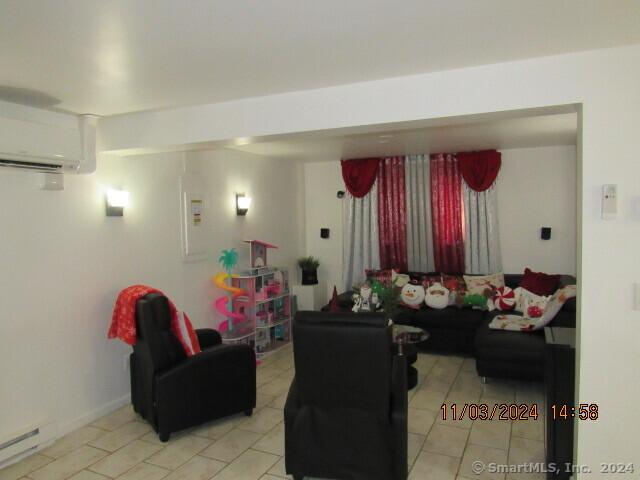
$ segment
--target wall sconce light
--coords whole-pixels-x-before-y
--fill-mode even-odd
[[[129,202],[129,192],[120,190],[108,189],[106,196],[106,216],[123,216],[124,208],[128,206]]]
[[[236,208],[238,216],[244,216],[246,215],[251,204],[252,199],[243,193],[238,193],[240,194],[236,194]]]

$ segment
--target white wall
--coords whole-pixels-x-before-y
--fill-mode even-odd
[[[527,266],[537,271],[575,274],[576,239],[576,149],[572,146],[551,146],[546,147],[502,150],[503,163],[498,179],[498,211],[503,262],[503,271],[509,273],[522,273]],[[320,281],[327,281],[329,293],[334,285],[342,286],[342,200],[336,199],[336,191],[345,189],[339,162],[333,161],[304,163],[305,187],[305,214],[306,254],[317,256],[321,260]],[[540,226],[552,226],[552,239],[547,241],[540,240]],[[331,227],[331,239],[320,239],[320,227]]]
[[[576,150],[574,146],[546,147],[502,150],[502,166],[497,182],[498,211],[503,268],[504,273],[523,273],[525,266],[537,271],[576,275],[576,213],[577,209],[576,186]],[[551,240],[540,240],[540,230],[541,226],[552,227]]]
[[[281,245],[273,259],[290,265],[300,252],[301,236],[294,212],[301,203],[297,167],[286,162],[268,161],[236,152],[189,154],[188,167],[199,171],[207,184],[211,206],[210,261],[188,264],[182,263],[179,215],[179,177],[185,170],[184,153],[157,154],[132,158],[100,158],[95,176],[65,176],[64,192],[41,191],[41,174],[6,170],[0,171],[0,266],[0,307],[2,311],[0,330],[0,439],[30,424],[44,420],[54,421],[60,434],[77,427],[126,400],[129,389],[128,373],[122,365],[131,348],[118,341],[105,338],[115,297],[122,288],[135,283],[149,284],[162,290],[189,314],[196,326],[214,326],[217,320],[209,302],[213,294],[210,278],[216,271],[219,250],[235,246],[242,252],[241,238],[255,236]],[[105,217],[104,187],[119,186],[131,192],[131,204],[121,219]],[[235,217],[234,194],[240,186],[253,196],[254,204],[246,218]]]
[[[626,47],[606,49],[401,77],[222,103],[120,116],[107,119],[101,126],[101,144],[105,150],[167,146],[228,139],[447,117],[579,103],[582,129],[579,150],[578,218],[579,246],[577,269],[579,281],[578,308],[578,351],[579,361],[577,402],[598,404],[602,413],[597,421],[578,423],[577,462],[592,465],[595,473],[588,478],[608,478],[599,474],[599,462],[640,462],[635,433],[640,429],[640,371],[637,367],[640,342],[638,331],[639,312],[633,309],[633,283],[639,281],[640,261],[636,246],[640,241],[640,220],[634,210],[640,196],[640,164],[637,160],[638,112],[640,108],[640,44]],[[602,220],[600,214],[601,189],[606,182],[619,186],[619,217],[612,221]]]
[[[337,198],[337,192],[345,189],[341,174],[340,164],[335,162],[304,163],[305,207],[304,223],[305,227],[305,247],[307,255],[312,255],[320,260],[320,266],[318,270],[319,282],[325,283],[327,295],[330,297],[333,287],[337,286],[338,293],[342,292],[343,238],[342,211],[343,200]],[[330,228],[330,236],[327,240],[320,237],[320,228]]]

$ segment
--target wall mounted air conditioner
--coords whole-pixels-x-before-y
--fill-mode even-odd
[[[7,167],[25,169],[42,172],[59,173],[94,173],[96,165],[96,134],[97,116],[91,115],[79,115],[77,125],[56,125],[0,116],[0,167]]]

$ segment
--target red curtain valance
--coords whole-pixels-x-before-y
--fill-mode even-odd
[[[362,158],[364,159],[341,160],[342,172],[343,179],[348,190],[354,197],[360,198],[366,195],[372,187],[376,179],[380,162],[380,158]]]
[[[501,163],[501,153],[495,150],[484,150],[486,151],[467,152],[463,152],[456,155],[458,159],[458,168],[463,178],[469,187],[478,192],[486,191],[494,182],[500,169]]]

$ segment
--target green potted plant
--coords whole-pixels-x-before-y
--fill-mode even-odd
[[[298,265],[302,271],[302,285],[313,285],[318,284],[317,274],[317,270],[320,264],[319,260],[310,255],[306,257],[300,257],[298,260]]]

